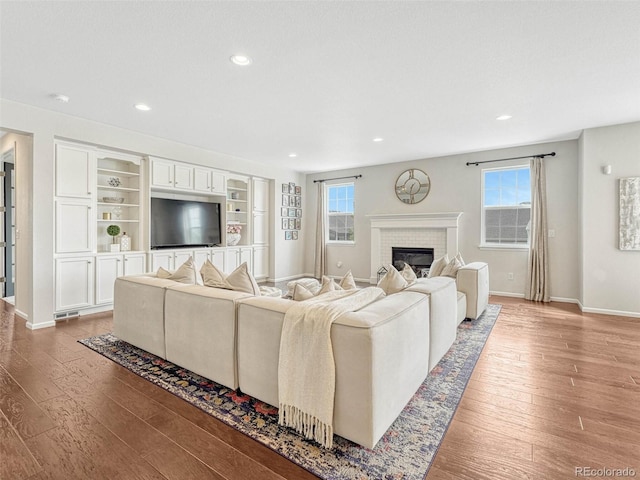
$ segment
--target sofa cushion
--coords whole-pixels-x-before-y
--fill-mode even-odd
[[[190,258],[182,264],[175,272],[168,271],[162,267],[159,268],[156,274],[158,278],[167,279],[186,284],[199,284],[199,274],[197,271],[192,257],[188,257]]]
[[[321,286],[319,290],[315,295],[320,295],[332,291],[339,290],[343,290],[343,288],[335,282],[331,277],[323,276]]]
[[[435,277],[441,275],[442,271],[449,262],[448,254],[445,254],[444,256],[437,259],[431,264],[429,272],[428,277],[429,278]]]
[[[382,277],[377,286],[380,288],[388,295],[399,292],[408,286],[408,283],[398,271],[396,268],[389,264],[387,273]]]
[[[318,292],[320,288],[320,283],[317,279],[313,278],[298,278],[300,279],[293,280],[287,283],[287,293],[285,297],[293,298],[294,289],[297,284],[301,284],[302,285],[314,294]]]
[[[294,301],[303,301],[314,297],[314,293],[302,284],[299,283],[294,286],[292,297]]]

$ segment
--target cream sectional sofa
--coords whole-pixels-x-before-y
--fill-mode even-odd
[[[117,337],[230,388],[239,390],[272,405],[278,405],[278,363],[282,322],[287,310],[297,302],[275,297],[256,297],[249,294],[216,288],[183,284],[150,275],[123,277],[116,279],[114,309],[114,333]],[[332,324],[331,336],[336,368],[336,386],[334,416],[334,433],[372,449],[456,338],[456,289],[453,279],[443,277],[424,281],[414,288],[387,296],[355,312],[343,314]]]

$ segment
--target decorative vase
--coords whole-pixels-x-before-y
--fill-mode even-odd
[[[123,232],[123,234],[120,238],[120,243],[121,251],[130,251],[131,249],[131,237],[126,234],[126,232]]]
[[[238,244],[241,238],[241,234],[239,233],[227,233],[227,245],[230,246],[234,246]]]

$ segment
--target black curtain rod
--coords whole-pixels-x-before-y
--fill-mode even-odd
[[[547,156],[554,156],[556,155],[555,151],[550,153],[524,156],[492,160],[475,162],[467,162],[466,165],[468,166],[472,165],[476,166],[480,164],[505,161],[511,160],[515,160],[531,158],[543,158]]]
[[[322,182],[336,180],[351,178],[357,179],[362,177],[362,175],[351,175],[353,176],[348,176],[340,177],[325,179],[314,180],[313,183],[317,183]]]

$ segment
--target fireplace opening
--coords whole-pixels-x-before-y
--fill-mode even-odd
[[[396,247],[392,247],[392,265],[398,270],[403,270],[405,263],[411,267],[419,278],[427,276],[430,267],[434,259],[434,248],[418,248]]]

